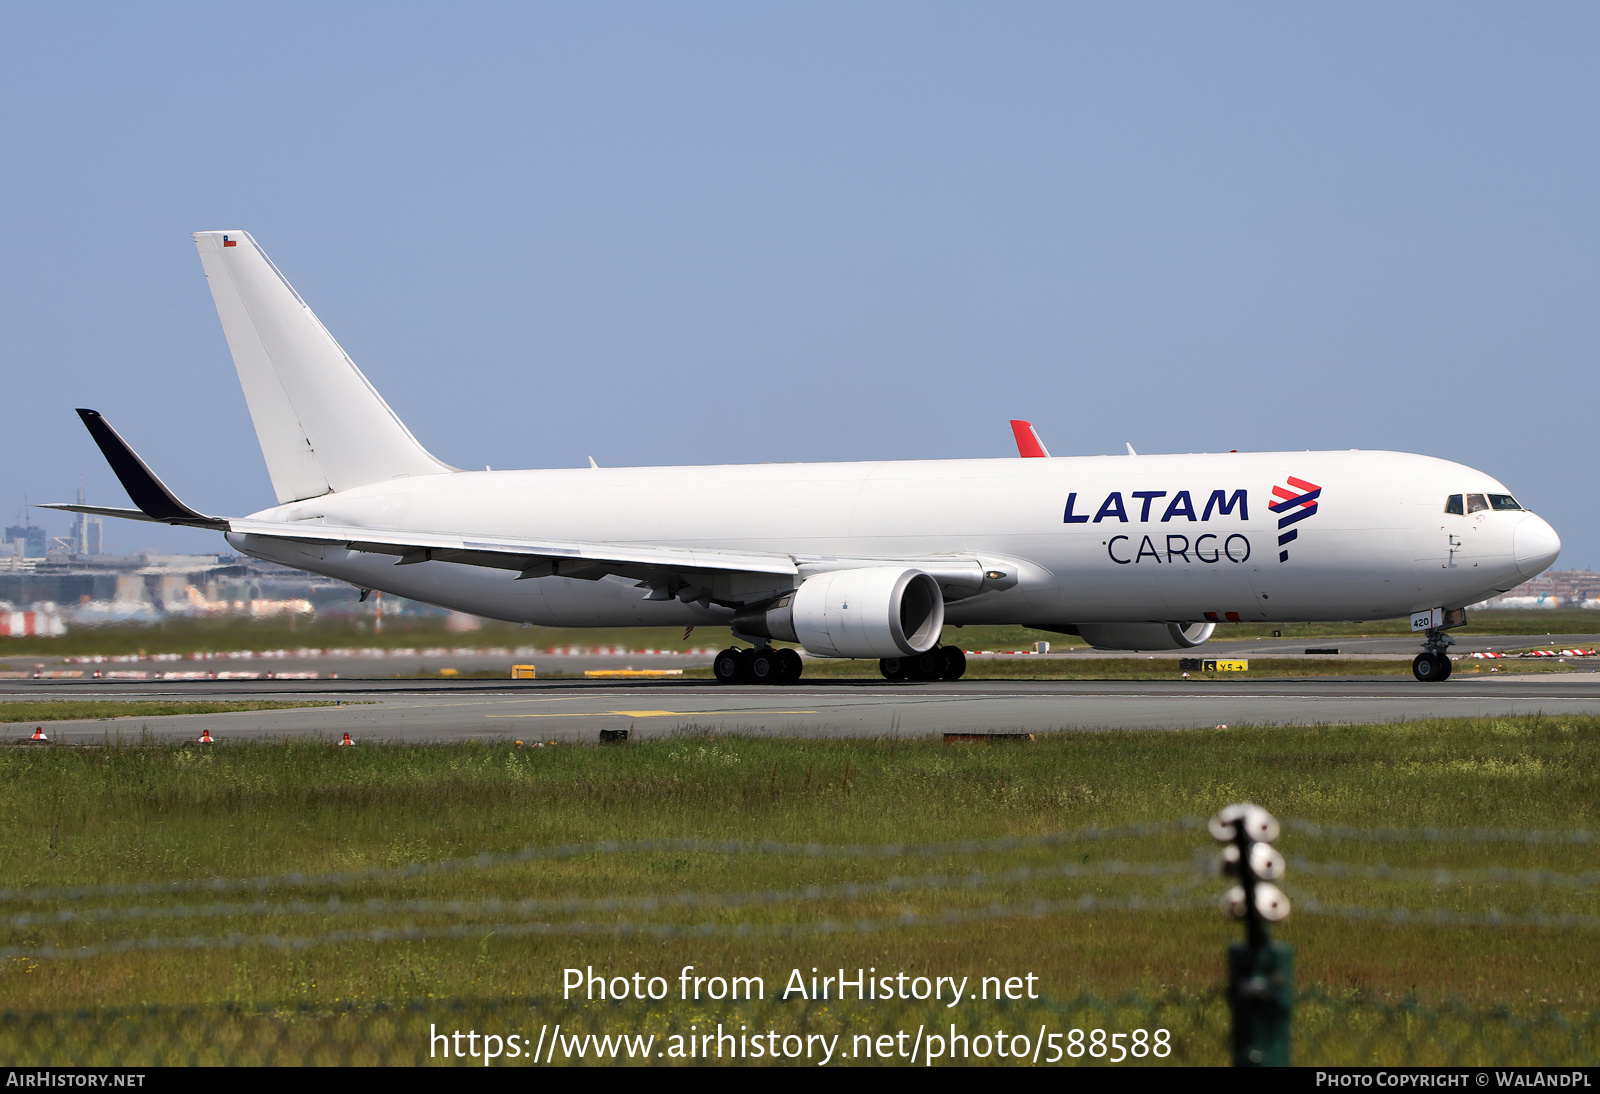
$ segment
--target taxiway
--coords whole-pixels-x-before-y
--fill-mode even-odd
[[[610,681],[444,682],[397,680],[103,682],[91,687],[65,681],[0,681],[0,719],[7,701],[56,699],[145,700],[303,699],[343,705],[267,711],[42,723],[57,743],[86,744],[114,738],[196,739],[205,728],[219,741],[305,736],[335,740],[347,732],[358,742],[535,741],[594,742],[602,729],[629,729],[633,739],[692,733],[838,737],[921,736],[957,732],[1051,732],[1096,729],[1175,729],[1253,724],[1355,724],[1429,718],[1531,714],[1600,714],[1600,673],[1586,670],[1558,675],[1457,676],[1442,683],[1421,684],[1407,676],[1135,681],[960,681],[952,683],[822,682],[785,687],[723,686],[698,680],[627,683]],[[0,740],[15,741],[34,727],[6,718]]]

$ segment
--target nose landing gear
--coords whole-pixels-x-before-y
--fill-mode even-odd
[[[1430,651],[1425,651],[1413,660],[1413,673],[1417,680],[1427,682],[1444,680],[1451,674],[1452,668],[1451,661],[1447,655]]]
[[[1418,655],[1413,662],[1413,674],[1417,680],[1427,682],[1443,681],[1451,675],[1452,663],[1447,653],[1448,647],[1454,644],[1454,640],[1439,629],[1430,629],[1426,632],[1424,652]]]

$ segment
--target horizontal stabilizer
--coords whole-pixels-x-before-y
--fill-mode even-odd
[[[147,519],[170,524],[226,529],[227,521],[201,514],[182,503],[97,411],[79,408],[77,412],[133,502]],[[113,512],[105,515],[124,515]]]
[[[165,523],[137,509],[131,509],[60,503],[41,503],[38,507],[68,512],[79,513],[95,516],[137,520],[150,522]]]

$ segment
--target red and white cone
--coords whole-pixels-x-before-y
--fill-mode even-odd
[[[212,737],[209,732],[209,729],[204,729],[198,743],[214,743]]]
[[[41,726],[36,728],[35,733],[32,735],[31,740],[44,742],[48,742],[49,740],[48,736],[44,734]]]
[[[342,741],[338,743],[341,746],[353,746],[353,742],[348,732],[344,732]]]

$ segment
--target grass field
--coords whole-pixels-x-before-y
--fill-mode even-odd
[[[1209,904],[1221,885],[1194,872],[1214,847],[1203,831],[1170,828],[1155,834],[1039,844],[1046,833],[1202,816],[1243,798],[1322,826],[1594,830],[1600,820],[1600,719],[1533,717],[1346,727],[1237,727],[1226,731],[1069,733],[1015,745],[945,745],[936,741],[683,738],[620,747],[376,746],[341,749],[305,742],[197,747],[142,745],[0,752],[0,861],[6,888],[0,995],[14,1011],[183,1003],[363,1008],[382,1002],[558,996],[564,967],[675,977],[684,964],[711,974],[761,975],[773,991],[797,968],[872,968],[928,975],[1034,976],[1051,1000],[1137,995],[1214,1017],[1224,945],[1238,934]],[[1553,1006],[1575,1016],[1597,1011],[1594,928],[1399,924],[1312,914],[1315,903],[1423,913],[1600,916],[1600,843],[1364,842],[1313,837],[1291,828],[1278,843],[1292,861],[1286,886],[1299,906],[1279,933],[1297,947],[1299,983],[1329,1005],[1459,1001],[1531,1017]],[[596,840],[693,839],[872,845],[1010,838],[1022,845],[978,854],[816,856],[684,849],[608,850],[324,885],[298,883],[241,892],[24,900],[18,889],[361,870]],[[271,935],[306,936],[408,925],[462,937],[379,941],[349,938],[289,951],[260,945],[108,953],[80,960],[40,957],[39,946],[95,946],[127,939]],[[1137,898],[1157,910],[1089,910],[991,919],[990,904]],[[704,937],[607,934],[617,922],[704,929]],[[261,899],[275,906],[165,917],[175,906]],[[670,898],[684,894],[764,894],[761,900],[679,907]],[[826,921],[891,920],[885,931],[815,934]],[[1466,875],[1347,876],[1378,865]],[[953,880],[943,886],[869,887],[934,872]],[[1180,1059],[1215,1063],[1221,1046],[1195,1042]],[[978,1024],[1013,1012],[979,1002],[962,1019]],[[1488,867],[1553,871],[1543,882],[1484,872]],[[894,927],[897,917],[946,915],[972,920]],[[664,1022],[706,1012],[664,1003],[652,1012]],[[798,937],[730,935],[738,927],[795,930]],[[869,1022],[873,1016],[838,1007],[828,1022]],[[96,911],[108,918],[60,923],[53,913]],[[1167,869],[1156,877],[1126,873],[1117,863]],[[370,907],[366,900],[465,902]],[[593,903],[650,895],[658,905]],[[566,907],[513,905],[532,899],[579,902]],[[973,888],[956,884],[976,870],[988,876]]]
[[[478,631],[448,632],[442,619],[431,617],[385,619],[383,632],[374,634],[370,617],[330,616],[319,619],[288,622],[273,620],[170,618],[155,624],[108,625],[74,630],[56,638],[0,637],[0,659],[18,657],[215,652],[307,647],[367,646],[371,647],[618,646],[633,649],[678,649],[727,645],[731,640],[727,627],[700,627],[685,641],[681,628],[545,628],[486,621]],[[1471,612],[1468,626],[1452,633],[1459,637],[1477,634],[1526,634],[1533,638],[1547,634],[1600,632],[1600,611],[1562,610]],[[1288,645],[1323,638],[1411,633],[1406,619],[1353,624],[1221,624],[1214,640],[1271,638],[1277,630]],[[942,641],[969,649],[1025,649],[1041,639],[1060,649],[1084,646],[1079,638],[1017,626],[946,627]]]
[[[0,722],[11,723],[126,718],[269,710],[336,705],[331,701],[144,701],[43,700],[39,701],[11,701],[0,703]]]

